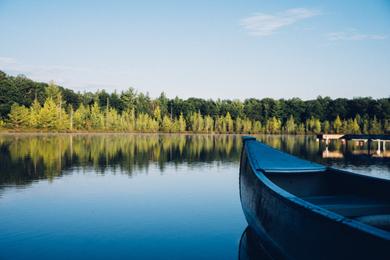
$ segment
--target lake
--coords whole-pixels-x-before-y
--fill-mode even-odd
[[[160,259],[237,259],[241,237],[247,226],[240,204],[238,178],[239,157],[242,144],[239,136],[223,135],[177,135],[131,134],[0,134],[0,259],[24,259],[31,258],[52,259],[87,258],[104,259],[111,258]],[[257,136],[265,143],[303,158],[362,174],[390,179],[390,160],[388,151],[377,151],[376,143],[368,152],[367,144],[351,142],[346,144],[336,141],[327,147],[311,136]]]

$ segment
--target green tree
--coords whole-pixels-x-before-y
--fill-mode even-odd
[[[51,98],[51,99],[56,101],[57,102],[61,100],[62,99],[62,95],[60,90],[58,86],[52,81],[50,81],[46,89],[46,98]]]
[[[177,119],[179,132],[185,132],[186,130],[186,122],[182,113],[181,112],[178,121]]]
[[[357,118],[356,118],[352,120],[351,118],[350,123],[350,124],[349,128],[351,133],[354,134],[359,134],[361,133]]]
[[[91,128],[96,130],[103,129],[105,121],[105,117],[103,113],[101,111],[99,106],[97,102],[94,102],[92,106],[90,108],[90,122]]]
[[[384,128],[383,126],[384,129],[384,133],[386,134],[389,134],[390,132],[390,118],[389,120],[385,120],[384,124]]]
[[[169,116],[165,115],[164,116],[162,122],[162,131],[165,132],[172,132],[174,129],[174,124],[170,118]]]
[[[124,125],[123,129],[126,131],[131,132],[135,131],[136,127],[136,121],[135,110],[134,108],[132,109],[127,109],[127,110],[123,112],[122,117],[123,117]]]
[[[256,134],[259,134],[263,132],[263,130],[262,125],[260,121],[254,121],[252,125],[253,125],[253,129],[252,132]]]
[[[224,116],[220,116],[216,118],[215,123],[215,130],[219,133],[226,133],[227,131],[227,127],[226,120]]]
[[[389,133],[388,124],[390,117],[390,98],[384,98],[374,99],[367,97],[348,99],[343,98],[333,99],[326,97],[319,97],[314,100],[303,101],[298,98],[276,100],[271,98],[239,100],[216,100],[196,98],[181,99],[177,97],[169,100],[163,92],[158,98],[152,99],[148,93],[138,93],[131,88],[119,94],[115,92],[109,93],[104,91],[77,93],[71,90],[55,85],[52,81],[48,84],[33,81],[22,75],[14,77],[0,71],[0,118],[6,121],[8,127],[13,127],[10,122],[11,106],[15,103],[28,109],[29,119],[28,125],[22,127],[41,128],[64,131],[69,129],[82,130],[135,131],[143,124],[142,131],[156,131],[156,123],[161,131],[164,117],[168,115],[172,123],[171,131],[180,132],[187,130],[199,132],[239,133],[243,132],[252,133],[262,132],[269,133],[278,133],[282,130],[287,133],[317,133],[322,130],[326,133],[331,132],[342,133],[347,132],[360,133]],[[47,119],[44,112],[50,112]],[[278,121],[284,123],[282,129]],[[181,113],[186,120],[180,119]],[[14,118],[17,111],[12,111]],[[46,108],[41,107],[46,102]],[[137,123],[138,118],[143,122]]]
[[[337,114],[337,116],[333,123],[333,128],[335,133],[341,133],[342,123],[342,122],[339,116]]]
[[[237,117],[235,121],[235,133],[242,133],[243,123],[241,118],[239,117]]]
[[[56,121],[58,120],[57,115],[58,115],[57,106],[51,97],[48,97],[39,113],[38,118],[38,125],[41,127],[45,129],[53,130],[57,129],[58,122]]]
[[[160,107],[158,106],[157,105],[153,112],[154,118],[155,120],[156,118],[157,122],[161,123],[162,122],[161,111]]]
[[[41,106],[36,97],[33,102],[31,107],[30,108],[30,119],[29,126],[32,128],[40,128],[39,121],[39,116],[41,108]]]
[[[301,135],[305,134],[305,125],[302,123],[300,123],[297,128],[296,133]]]
[[[314,119],[314,122],[313,131],[316,135],[317,134],[321,133],[321,123],[319,119]]]
[[[122,93],[120,97],[125,107],[125,110],[130,111],[134,110],[136,109],[137,99],[137,92],[134,90],[135,89],[130,87],[129,89],[123,92]]]
[[[272,134],[276,134],[280,133],[281,127],[281,123],[280,119],[277,119],[274,115],[273,117],[267,120],[266,127],[268,133]]]
[[[229,112],[228,111],[225,117],[226,129],[226,131],[229,133],[233,133],[234,131],[234,123],[232,118]]]
[[[330,133],[330,128],[331,130],[330,123],[328,120],[325,120],[323,125],[324,133],[328,133],[326,134]]]
[[[362,125],[363,125],[362,129],[362,133],[365,134],[369,134],[369,130],[370,126],[369,121],[366,117],[365,119],[363,119]]]
[[[193,113],[190,117],[190,122],[191,130],[198,133],[203,131],[204,127],[204,122],[203,117],[200,112],[196,113]]]
[[[121,130],[122,122],[121,118],[115,108],[109,108],[107,112],[106,113],[106,122],[105,129],[108,130],[113,130],[113,131],[117,130]]]
[[[29,124],[29,111],[25,106],[21,106],[16,103],[11,106],[11,110],[9,116],[9,121],[12,127],[18,129],[27,127]]]
[[[89,117],[89,109],[85,108],[86,107],[82,104],[81,103],[77,110],[73,113],[73,128],[79,130],[89,130],[91,127]]]
[[[204,131],[210,133],[214,131],[214,122],[213,118],[209,115],[207,115],[204,119]]]
[[[285,125],[285,129],[286,133],[291,134],[295,134],[296,132],[296,125],[293,115],[290,115],[290,116]]]
[[[369,133],[370,131],[370,134],[380,134],[382,132],[382,128],[381,123],[379,120],[378,121],[375,115],[374,117],[371,121]]]
[[[245,133],[251,133],[252,131],[252,121],[246,118],[247,119],[244,119],[242,123],[243,123],[243,125],[242,132]]]

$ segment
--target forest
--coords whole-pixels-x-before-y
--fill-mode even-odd
[[[90,92],[77,93],[72,90],[50,83],[35,82],[22,75],[12,76],[0,71],[0,128],[14,130],[70,132],[87,131],[149,132],[183,133],[181,132],[208,133],[295,134],[339,133],[369,133],[373,134],[390,133],[390,97],[375,99],[368,97],[359,97],[351,99],[341,98],[334,99],[320,96],[313,100],[301,100],[300,98],[282,99],[263,98],[263,99],[250,98],[243,101],[237,99],[231,100],[218,100],[195,98],[182,99],[178,97],[169,98],[163,93],[157,98],[150,97],[148,93],[137,92],[134,88],[129,88],[125,91],[109,93],[103,90],[94,93]],[[253,93],[261,96],[261,87],[259,93]]]

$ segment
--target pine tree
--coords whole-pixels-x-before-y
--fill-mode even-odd
[[[303,135],[304,133],[305,135],[305,127],[304,123],[300,123],[298,126],[296,133],[299,134]]]
[[[333,123],[333,128],[335,133],[341,133],[342,123],[342,122],[339,116],[337,116]]]
[[[123,130],[130,132],[136,131],[135,130],[136,122],[135,112],[134,108],[132,109],[128,109],[122,114],[123,120]]]
[[[237,117],[235,121],[235,133],[242,133],[243,123],[242,124],[242,119],[239,117]]]
[[[356,119],[356,116],[354,120],[351,120],[350,131],[351,133],[355,134],[359,134],[361,133],[357,118]]]
[[[17,129],[22,128],[28,127],[30,119],[29,118],[29,111],[25,106],[21,106],[15,103],[11,106],[11,110],[9,114],[9,120],[12,127]]]
[[[371,121],[369,133],[370,131],[370,134],[380,134],[382,132],[382,128],[381,123],[379,120],[378,121],[375,115],[374,117]]]
[[[108,108],[108,110],[106,113],[106,124],[105,129],[108,130],[114,131],[116,130],[120,130],[121,128],[121,121],[117,111],[115,108]]]
[[[207,115],[204,119],[204,131],[210,133],[214,131],[214,122],[213,118],[209,115]]]
[[[242,132],[245,133],[251,133],[252,131],[252,121],[246,118],[246,119],[243,120],[243,128]]]
[[[31,107],[30,108],[30,119],[29,126],[32,128],[38,128],[42,127],[39,125],[39,116],[41,108],[41,106],[36,97],[33,102]]]
[[[276,134],[280,133],[281,125],[281,121],[275,117],[271,117],[273,118],[267,120],[266,128],[268,133],[272,134]]]
[[[54,81],[50,81],[48,85],[45,90],[46,94],[46,98],[50,98],[58,104],[58,101],[61,100],[61,92],[58,86],[55,85]]]
[[[220,116],[216,118],[215,123],[215,130],[219,133],[226,133],[227,131],[227,126],[226,121],[224,116]]]
[[[348,120],[345,119],[343,120],[342,121],[341,133],[349,133],[349,131]]]
[[[190,116],[190,120],[191,130],[194,132],[198,133],[203,131],[204,127],[204,122],[203,117],[199,111],[198,113],[194,113]]]
[[[38,123],[41,127],[45,129],[54,130],[56,129],[58,124],[57,120],[58,120],[57,116],[58,114],[57,107],[55,103],[51,97],[50,97],[46,99],[44,104],[42,108],[39,113],[38,119]]]
[[[260,121],[254,121],[252,125],[253,125],[253,130],[252,132],[256,134],[259,134],[263,132],[262,126]]]
[[[362,124],[363,124],[362,131],[363,134],[369,134],[369,130],[370,126],[369,121],[367,118],[364,118]]]
[[[385,134],[389,134],[390,132],[390,120],[385,120],[384,125],[383,129],[384,127],[384,132]]]
[[[160,123],[162,122],[161,111],[160,107],[158,106],[157,105],[153,112],[154,119],[155,119]]]
[[[173,127],[173,123],[169,116],[165,115],[164,116],[162,121],[162,125],[161,130],[164,132],[172,132],[174,130]]]
[[[101,111],[97,102],[95,101],[93,105],[90,108],[90,122],[92,129],[99,130],[99,129],[103,129],[104,125],[105,122],[103,113],[101,113]],[[106,109],[108,110],[107,107]]]
[[[325,120],[323,125],[324,133],[328,133],[326,134],[330,133],[330,124],[328,120]]]
[[[185,132],[186,130],[186,122],[182,113],[181,112],[178,120],[178,126],[179,132]]]
[[[316,135],[317,134],[321,133],[321,123],[319,119],[314,119],[314,122],[313,131]]]
[[[285,128],[286,133],[291,134],[295,134],[296,132],[296,125],[293,115],[290,115],[290,116],[286,123]]]
[[[89,116],[89,109],[86,109],[84,105],[82,104],[80,104],[80,105],[77,109],[73,114],[73,128],[79,130],[89,130],[91,126],[90,127],[89,121],[90,123]]]
[[[231,116],[229,112],[228,111],[225,117],[226,128],[226,132],[231,133],[235,132],[234,131],[234,123]]]

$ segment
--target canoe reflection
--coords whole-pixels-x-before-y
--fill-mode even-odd
[[[264,260],[273,259],[266,250],[263,245],[260,238],[251,230],[249,226],[244,230],[240,240],[239,251],[238,259],[241,260],[246,260],[259,259]]]

